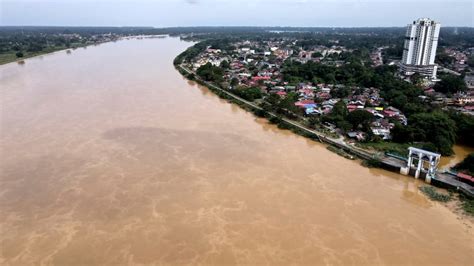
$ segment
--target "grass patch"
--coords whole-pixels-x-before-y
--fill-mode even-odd
[[[277,124],[281,123],[282,120],[278,117],[274,116],[272,116],[269,120],[269,122],[273,124]]]
[[[7,53],[0,54],[0,64],[5,64],[33,57],[50,53],[62,50],[67,49],[66,47],[49,47],[39,52],[29,52],[23,51],[24,56],[22,57],[17,57],[16,55],[16,51],[12,51]]]
[[[430,186],[423,186],[419,188],[419,189],[432,200],[442,202],[447,202],[451,200],[452,198],[452,196],[450,192],[449,194],[439,193],[434,187]]]
[[[292,128],[291,125],[282,120],[280,120],[280,121],[277,125],[278,128],[281,129],[288,130]]]
[[[12,53],[4,53],[0,54],[0,64],[5,64],[11,62],[13,62],[17,60],[19,60],[22,58],[17,58],[15,54],[16,53],[10,52]]]
[[[428,150],[433,150],[428,146],[431,144],[427,143],[400,143],[385,141],[379,141],[381,142],[377,142],[357,143],[356,145],[364,149],[390,153],[398,155],[404,157],[408,157],[408,149],[409,147],[413,147]]]
[[[264,110],[258,109],[253,109],[253,111],[252,111],[254,115],[258,117],[263,118],[266,116],[266,112]]]
[[[474,216],[474,198],[467,197],[466,195],[462,194],[460,194],[459,197],[463,211],[467,214],[471,216]]]
[[[372,158],[368,160],[363,160],[362,163],[363,166],[370,168],[381,168],[382,165],[380,161],[374,158]]]
[[[414,145],[404,143],[404,144],[397,143],[393,142],[389,142],[381,141],[382,142],[370,143],[358,143],[357,145],[365,149],[370,149],[378,151],[387,152],[388,152],[402,156],[408,156],[408,148]]]
[[[50,46],[45,48],[41,51],[35,52],[21,51],[25,55],[22,57],[18,58],[16,55],[16,51],[10,51],[5,53],[1,53],[0,56],[0,65],[9,63],[41,55],[43,55],[51,53],[58,51],[69,49],[73,49],[83,47],[90,45],[93,45],[90,43],[86,44],[80,43],[73,43],[70,47],[62,46]],[[95,43],[97,45],[101,43]]]
[[[347,159],[354,160],[355,158],[355,157],[349,154],[342,149],[336,147],[329,145],[331,146],[327,146],[327,149],[330,151],[334,152],[340,156],[341,156]]]

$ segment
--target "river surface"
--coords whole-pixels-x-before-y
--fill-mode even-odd
[[[127,40],[74,50],[70,55],[64,51],[26,60],[24,64],[13,63],[0,66],[1,108],[0,242],[1,246],[0,265],[52,264],[56,265],[211,264],[290,265],[350,264],[473,265],[474,234],[471,226],[442,205],[430,201],[416,188],[423,183],[411,178],[380,170],[364,168],[356,161],[347,160],[327,150],[324,146],[275,127],[220,99],[207,90],[183,79],[171,64],[175,56],[192,44],[173,38],[160,39]]]
[[[474,148],[466,146],[456,145],[453,146],[454,155],[449,157],[441,157],[439,168],[442,170],[447,170],[450,168],[455,166],[466,158],[469,154],[474,152]]]

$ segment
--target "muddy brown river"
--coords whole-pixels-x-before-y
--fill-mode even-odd
[[[207,90],[183,79],[171,64],[175,56],[192,44],[173,38],[159,39],[127,40],[74,50],[70,55],[64,51],[26,60],[24,64],[13,63],[0,66],[1,113],[0,242],[1,246],[0,265],[159,265],[208,264],[287,265],[294,264],[321,265],[472,265],[474,258],[474,235],[472,226],[441,205],[430,201],[416,188],[423,183],[411,178],[380,170],[364,168],[356,161],[347,160],[327,150],[324,146],[275,127],[220,99]]]

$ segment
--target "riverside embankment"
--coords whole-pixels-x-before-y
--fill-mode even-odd
[[[285,123],[296,133],[309,138],[318,140],[323,143],[330,145],[356,156],[361,159],[369,162],[372,166],[376,166],[394,172],[399,173],[401,167],[406,167],[406,161],[395,156],[388,156],[379,153],[375,154],[352,145],[347,144],[342,137],[338,138],[331,137],[321,132],[310,129],[298,122],[277,115],[273,113],[264,111],[261,107],[254,103],[246,100],[234,94],[230,91],[220,88],[214,84],[201,79],[192,71],[180,64],[176,67],[185,75],[193,74],[195,80],[201,84],[208,87],[222,97],[230,100],[251,111],[260,111],[259,115],[269,118],[277,118],[282,121],[279,123]],[[440,172],[436,175],[439,177],[433,180],[432,184],[439,187],[457,190],[465,194],[470,197],[474,197],[474,187],[457,180],[455,176],[448,173]]]

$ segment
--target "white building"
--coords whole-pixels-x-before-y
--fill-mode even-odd
[[[421,18],[408,25],[405,37],[403,56],[401,64],[401,69],[405,74],[410,75],[416,73],[435,79],[436,77],[437,67],[435,63],[436,50],[437,48],[440,29],[440,24],[427,18]]]

